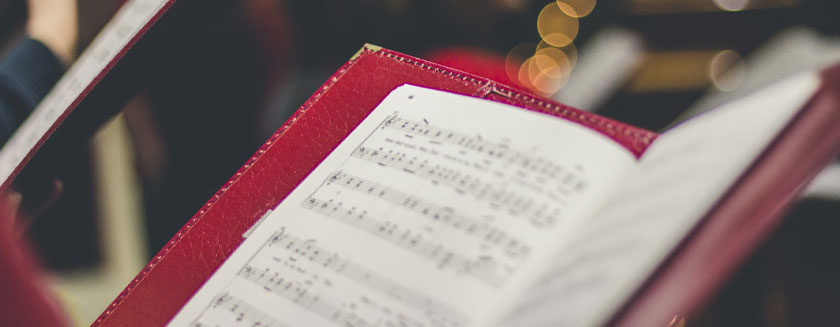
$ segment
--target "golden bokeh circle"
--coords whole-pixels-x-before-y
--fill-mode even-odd
[[[530,89],[533,89],[532,77],[533,73],[533,67],[536,67],[533,63],[533,57],[530,57],[523,62],[520,67],[518,73],[517,79],[519,84]]]
[[[710,61],[709,66],[709,78],[715,87],[722,91],[732,91],[742,84],[746,71],[745,65],[740,55],[736,52],[732,50],[723,50],[714,55]]]
[[[713,0],[713,2],[716,6],[722,10],[729,11],[740,11],[745,9],[750,4],[750,0]]]
[[[571,62],[572,68],[576,65],[578,57],[578,50],[573,42],[563,47],[558,48],[563,51]],[[553,47],[553,46],[544,41],[540,41],[536,48],[536,52],[549,47]]]
[[[557,64],[558,59],[562,62],[562,51],[555,48],[546,48],[553,50],[543,51],[525,60],[520,67],[518,78],[520,84],[537,93],[547,96],[552,95],[565,85],[568,79],[568,70],[564,68],[564,64]],[[554,58],[559,55],[560,57]]]
[[[568,75],[564,75],[559,78],[553,77],[562,74],[560,73],[555,73],[550,70],[546,72],[539,71],[536,75],[531,83],[534,90],[546,96],[550,96],[554,94],[564,86],[568,79]],[[555,66],[552,70],[559,70],[559,68]]]
[[[545,6],[541,11],[537,20],[537,28],[542,40],[551,45],[557,47],[562,47],[572,43],[577,35],[579,27],[579,23],[577,18],[568,15],[564,13],[556,2],[552,2]]]
[[[572,67],[571,62],[565,52],[557,48],[550,47],[538,50],[534,56],[534,63],[540,71],[542,73],[552,78],[560,79],[569,74],[570,74]]]
[[[596,4],[596,0],[556,0],[559,8],[567,15],[571,17],[576,17],[578,18],[586,16],[591,13],[594,8]]]
[[[520,69],[525,61],[529,58],[532,57],[536,50],[536,44],[532,43],[521,43],[514,46],[507,54],[505,60],[505,70],[511,81],[520,81],[519,77]]]

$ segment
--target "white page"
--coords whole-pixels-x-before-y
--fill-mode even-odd
[[[559,236],[580,220],[606,192],[606,188],[636,162],[631,153],[603,135],[571,122],[493,102],[410,86],[402,86],[391,93],[330,155],[255,230],[171,322],[172,326],[285,326],[451,326],[486,325],[505,310],[513,293],[524,288],[554,249]]]
[[[750,96],[731,103],[676,127],[657,138],[641,159],[640,166],[628,176],[605,206],[582,225],[578,234],[564,245],[550,267],[506,319],[503,325],[516,326],[591,326],[605,324],[641,284],[741,175],[814,93],[819,84],[819,76],[813,72],[785,80]]]

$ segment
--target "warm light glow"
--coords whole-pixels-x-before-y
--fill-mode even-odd
[[[746,73],[746,69],[739,54],[732,50],[724,50],[717,53],[710,62],[709,67],[709,77],[715,87],[722,91],[731,91],[737,88],[742,83]]]
[[[536,91],[546,96],[550,96],[554,94],[560,90],[566,83],[568,79],[566,78],[556,79],[552,77],[545,74],[540,73],[536,77],[532,83],[535,90]]]
[[[519,80],[521,84],[535,92],[548,96],[555,93],[564,86],[568,79],[568,71],[564,70],[561,65],[557,64],[554,58],[550,57],[548,52],[528,58],[521,66],[519,72]],[[555,49],[549,52],[560,51],[554,48],[549,49]]]
[[[566,54],[561,49],[551,47],[539,50],[534,56],[534,62],[540,72],[552,78],[561,79],[570,73],[572,68],[571,62]]]
[[[739,11],[744,9],[749,5],[750,0],[713,0],[714,4],[719,8],[723,10],[730,11]]]
[[[553,46],[562,47],[572,43],[577,35],[579,27],[578,19],[565,14],[560,8],[556,2],[552,2],[544,7],[540,13],[537,20],[537,29],[542,39],[547,43]]]
[[[495,3],[502,9],[509,12],[520,12],[525,10],[528,4],[527,0],[495,0]]]
[[[572,68],[576,65],[578,57],[578,51],[574,43],[571,43],[563,47],[557,48],[563,51],[571,63]],[[554,47],[544,41],[540,41],[536,48],[536,51],[539,51],[545,48]]]
[[[533,64],[533,57],[527,59],[522,63],[518,72],[518,77],[517,79],[521,85],[530,89],[534,88],[532,81],[532,67],[536,67]]]
[[[682,51],[664,51],[647,53],[645,59],[640,65],[635,75],[630,80],[626,89],[633,93],[666,92],[682,92],[703,89],[710,85],[709,68],[713,58],[722,50],[686,50]]]
[[[739,87],[743,81],[746,71],[746,67],[738,53],[732,50],[687,50],[685,51],[664,51],[648,53],[636,73],[629,82],[627,88],[631,93],[666,92],[678,92],[695,91],[711,87],[724,91],[731,91]]]
[[[520,43],[513,47],[508,53],[505,60],[505,67],[508,77],[513,81],[521,81],[520,76],[520,71],[523,64],[527,59],[534,55],[536,49],[536,45],[532,43]],[[527,84],[523,84],[525,87]]]
[[[557,0],[557,3],[561,11],[562,11],[567,15],[571,17],[575,17],[579,18],[588,15],[595,8],[596,2],[595,0]]]

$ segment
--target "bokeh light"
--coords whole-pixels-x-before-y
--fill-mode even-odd
[[[522,63],[518,71],[517,79],[519,84],[530,89],[534,88],[532,81],[533,80],[532,75],[535,75],[535,71],[536,67],[533,63],[533,57],[529,57]]]
[[[567,15],[571,17],[576,17],[578,18],[586,16],[591,13],[594,8],[596,4],[596,0],[557,0],[558,7]]]
[[[536,51],[537,44],[532,43],[520,43],[513,47],[508,53],[505,59],[505,69],[510,80],[522,82],[520,78],[520,72],[521,68],[528,58],[532,57]],[[521,84],[524,86],[527,84]]]
[[[572,43],[577,35],[579,27],[579,23],[577,18],[568,15],[564,13],[556,2],[552,2],[545,6],[541,11],[537,20],[537,28],[540,36],[544,41],[553,46],[562,47]]]
[[[555,48],[545,48],[523,61],[517,73],[517,79],[521,85],[537,93],[545,95],[550,95],[555,93],[564,86],[568,79],[569,74],[571,70],[571,65],[565,53],[559,49]]]
[[[745,9],[749,4],[750,0],[713,0],[714,4],[719,8],[723,10],[730,11],[739,11]]]
[[[533,91],[545,95],[554,93],[561,87],[562,79],[562,74],[557,66],[550,63],[551,59],[544,56],[536,56],[527,59],[523,64],[520,71],[520,82]],[[545,70],[541,69],[540,66],[546,66]]]
[[[522,86],[541,94],[549,96],[554,94],[565,85],[578,59],[578,51],[574,44],[579,28],[579,18],[590,14],[595,6],[596,0],[555,0],[543,7],[537,19],[537,26],[541,39],[538,44],[528,43],[522,43],[513,47],[506,56],[505,67],[508,77]]]
[[[740,55],[736,52],[732,50],[724,50],[717,53],[712,59],[709,64],[709,77],[714,86],[721,91],[731,91],[740,86],[744,79],[746,74],[746,68]]]
[[[540,72],[552,78],[560,79],[570,74],[572,67],[571,62],[565,52],[557,48],[549,47],[537,51],[534,56],[534,62]]]
[[[571,43],[563,47],[557,48],[563,51],[568,58],[573,68],[576,65],[578,57],[578,50],[574,43]],[[539,51],[545,48],[554,47],[544,41],[540,41],[540,42],[537,46],[536,51]]]

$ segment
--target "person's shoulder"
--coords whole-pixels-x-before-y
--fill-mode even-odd
[[[3,96],[16,96],[18,101],[28,109],[23,112],[16,112],[16,115],[26,115],[46,94],[54,85],[64,72],[64,66],[52,51],[40,41],[27,37],[23,37],[3,57],[0,61],[0,85],[5,91]]]

